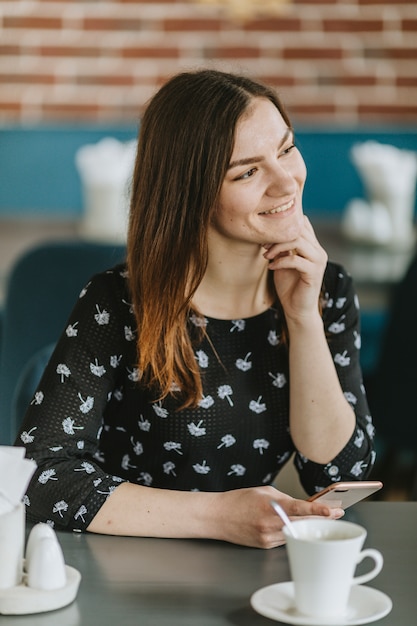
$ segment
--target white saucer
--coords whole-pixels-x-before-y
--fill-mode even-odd
[[[67,583],[64,587],[54,590],[40,590],[28,587],[26,583],[26,577],[24,574],[22,583],[14,587],[0,590],[0,614],[9,615],[16,615],[31,614],[49,611],[64,607],[69,604],[75,599],[81,579],[81,574],[74,568],[66,565]]]
[[[308,617],[298,612],[294,605],[294,587],[292,582],[284,582],[262,588],[254,593],[251,598],[251,605],[258,613],[269,618],[289,624],[300,626],[355,626],[372,622],[387,615],[392,610],[392,601],[387,595],[373,588],[361,585],[353,586],[349,600],[347,613],[343,617],[327,619]]]

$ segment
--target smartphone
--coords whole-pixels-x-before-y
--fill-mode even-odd
[[[361,500],[369,496],[382,488],[383,484],[381,481],[355,481],[351,482],[343,482],[333,483],[321,491],[310,497],[308,501],[319,501],[334,507],[339,507],[345,509],[351,506]]]

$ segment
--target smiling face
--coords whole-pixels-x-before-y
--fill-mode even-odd
[[[293,133],[271,101],[264,98],[255,98],[237,124],[232,158],[221,189],[218,208],[214,214],[211,224],[211,238],[219,237],[242,243],[255,243],[261,245],[294,240],[299,234],[303,224],[302,193],[306,177],[306,168],[300,153],[294,145]]]

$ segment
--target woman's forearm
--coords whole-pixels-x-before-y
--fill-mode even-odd
[[[282,521],[271,508],[271,500],[278,501],[290,517],[302,517],[310,515],[320,515],[338,518],[344,513],[338,508],[332,509],[321,503],[295,499],[270,486],[252,487],[220,492],[190,492],[160,489],[129,483],[123,483],[113,491],[87,528],[88,531],[103,534],[149,537],[180,538],[198,538],[222,540],[241,545],[262,548],[273,548],[285,542],[282,532]]]
[[[344,396],[326,339],[321,317],[317,314],[314,319],[310,319],[304,323],[290,321],[288,325],[289,333],[290,391],[290,429],[292,438],[297,449],[307,458],[317,463],[325,464],[332,460],[343,448],[352,436],[356,424],[354,412]]]

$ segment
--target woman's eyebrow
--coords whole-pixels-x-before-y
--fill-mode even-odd
[[[230,162],[228,168],[229,170],[235,167],[240,166],[246,165],[257,162],[261,162],[265,158],[262,156],[254,156],[240,159]],[[292,128],[287,128],[278,147],[278,149],[286,142],[289,137],[294,136],[294,132]]]

